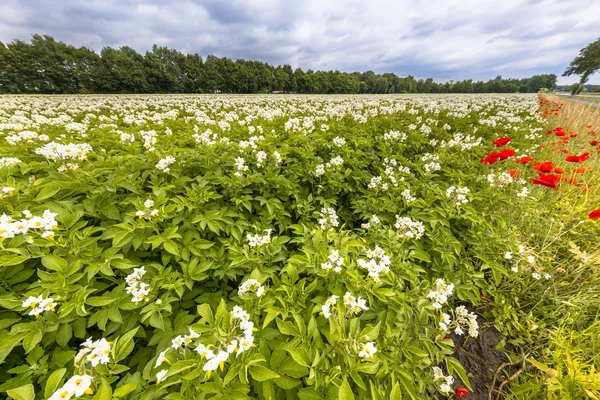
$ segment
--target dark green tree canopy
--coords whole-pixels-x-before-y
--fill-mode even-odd
[[[580,50],[579,55],[572,61],[563,74],[563,76],[579,75],[581,78],[579,84],[573,87],[573,92],[578,93],[582,89],[584,84],[588,81],[589,77],[600,69],[600,38],[589,44],[587,46]]]
[[[413,76],[400,77],[393,73],[322,71],[294,69],[289,65],[275,66],[263,62],[241,59],[237,60],[209,55],[204,58],[197,54],[184,54],[176,50],[155,45],[143,55],[128,46],[117,48],[105,47],[98,53],[84,47],[78,48],[56,40],[50,36],[33,35],[30,43],[17,40],[7,44],[0,42],[0,93],[38,93],[43,94],[84,93],[269,93],[274,91],[312,94],[323,93],[482,93],[492,92],[503,93],[525,92],[534,93],[543,88],[553,89],[556,85],[556,75],[539,75],[522,79],[505,79],[501,77],[485,82],[468,80],[444,83],[436,83],[432,78],[416,80]]]

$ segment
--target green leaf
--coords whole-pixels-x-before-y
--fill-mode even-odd
[[[393,386],[390,395],[390,400],[402,400],[402,396],[399,383],[397,381]]]
[[[116,389],[113,394],[113,398],[117,398],[125,396],[130,393],[136,390],[136,389],[138,385],[137,383],[128,383]]]
[[[7,394],[16,400],[34,400],[35,396],[34,388],[32,384],[27,384],[14,389],[7,390]]]
[[[456,374],[461,380],[471,391],[473,390],[471,386],[466,372],[460,362],[454,358],[450,357],[446,357],[446,366],[450,375]]]
[[[134,335],[138,332],[139,326],[118,338],[114,346],[113,353],[114,362],[117,363],[125,358],[129,355],[133,349],[135,344],[133,340]]]
[[[411,379],[401,372],[401,373],[397,375],[402,383],[402,387],[404,391],[408,394],[410,398],[414,400],[418,400],[419,398],[417,394],[416,389],[414,385],[414,383]]]
[[[112,389],[109,383],[105,378],[101,378],[101,384],[99,389],[93,399],[96,400],[111,400],[112,398]]]
[[[49,198],[56,194],[60,189],[61,188],[57,185],[47,185],[49,186],[44,186],[40,191],[34,200],[39,201],[44,200]]]
[[[253,379],[260,382],[281,377],[277,373],[265,367],[256,365],[249,366],[249,372]]]
[[[191,368],[195,366],[198,362],[194,360],[181,360],[176,362],[169,368],[169,369],[165,378],[175,375],[181,372]]]
[[[53,255],[46,255],[41,258],[42,264],[47,268],[51,270],[59,272],[63,272],[67,266],[67,261],[63,259],[60,257]]]
[[[294,360],[295,361],[302,366],[306,367],[310,367],[311,358],[310,358],[308,353],[305,349],[299,348],[297,349],[289,349],[288,351],[290,355]]]
[[[202,304],[197,306],[197,311],[199,315],[207,321],[210,325],[214,325],[214,316],[211,308],[209,304]]]
[[[354,400],[354,395],[350,386],[345,376],[342,384],[339,389],[339,393],[338,398],[341,400]]]
[[[175,255],[179,255],[179,248],[176,243],[172,240],[169,239],[162,243],[165,250],[171,254]]]
[[[300,400],[322,400],[323,396],[318,392],[314,389],[310,388],[303,388],[303,389],[298,390],[297,395]]]

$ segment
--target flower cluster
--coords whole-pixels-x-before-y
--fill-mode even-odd
[[[154,151],[155,149],[154,145],[157,143],[157,134],[155,130],[145,131],[141,130],[139,133],[144,141],[144,147],[149,151]]]
[[[425,162],[424,168],[426,173],[431,173],[437,171],[441,169],[441,165],[439,161],[439,155],[435,154],[427,153],[421,157],[421,160]]]
[[[514,181],[513,176],[508,172],[503,172],[496,175],[492,173],[488,174],[487,178],[490,188],[494,188],[496,187],[501,188],[513,183]]]
[[[158,209],[153,208],[155,204],[153,200],[149,199],[144,202],[144,205],[145,209],[143,210],[139,210],[136,212],[136,216],[140,218],[150,219],[155,216],[158,215],[159,211]]]
[[[266,235],[261,236],[257,234],[253,235],[249,233],[245,236],[248,241],[250,247],[259,247],[263,245],[267,244],[271,242],[271,237],[272,229],[267,229],[266,231]]]
[[[389,131],[391,132],[384,133],[384,139],[388,141],[398,141],[402,142],[406,140],[408,134],[404,133],[400,133],[399,131]]]
[[[134,270],[131,274],[127,276],[125,280],[128,285],[126,292],[132,296],[131,301],[137,304],[138,302],[143,301],[148,301],[148,295],[150,291],[148,284],[142,281],[143,277],[146,273],[145,267],[141,266],[140,268],[134,268]]]
[[[454,382],[454,378],[450,375],[445,377],[442,371],[439,367],[433,367],[434,381],[438,382],[440,391],[446,394],[450,393],[452,390],[451,386],[452,386]]]
[[[44,299],[42,295],[36,297],[32,296],[28,297],[22,304],[22,307],[31,309],[28,315],[33,315],[37,317],[45,311],[49,311],[54,312],[57,305],[53,298],[49,297]]]
[[[408,217],[401,217],[398,215],[396,215],[396,220],[395,227],[398,231],[399,236],[404,239],[418,239],[422,237],[425,231],[423,223],[419,221],[415,221]]]
[[[8,166],[14,166],[22,162],[20,159],[12,157],[2,157],[4,158],[0,158],[0,168]]]
[[[338,156],[334,157],[330,161],[325,164],[320,164],[316,167],[315,174],[316,176],[320,176],[324,174],[326,170],[331,169],[335,167],[340,166],[344,164],[344,161],[342,157]]]
[[[473,313],[469,313],[467,309],[463,306],[458,306],[453,311],[455,319],[453,323],[451,316],[445,313],[442,313],[439,325],[441,331],[446,332],[453,328],[455,333],[460,336],[464,334],[464,329],[467,329],[470,336],[477,339],[479,333],[478,328],[477,316]]]
[[[211,129],[208,129],[204,132],[200,134],[198,133],[198,129],[197,124],[194,128],[195,134],[191,135],[197,143],[202,144],[206,146],[211,146],[215,144],[217,140],[217,134],[212,132]]]
[[[265,291],[264,286],[260,285],[258,281],[254,279],[248,279],[239,286],[238,291],[238,295],[242,296],[248,293],[254,293],[256,297],[260,297],[264,295]]]
[[[374,342],[368,342],[366,343],[361,345],[363,349],[358,353],[359,357],[363,358],[374,359],[374,355],[377,351],[376,346],[375,348]]]
[[[357,314],[363,310],[365,311],[369,309],[366,305],[366,300],[360,297],[357,298],[348,291],[343,297],[343,301],[348,313],[352,313]]]
[[[334,209],[330,207],[323,207],[320,212],[320,217],[318,221],[320,225],[321,229],[325,230],[333,227],[337,227],[339,224],[338,217]]]
[[[431,299],[433,302],[433,308],[440,309],[443,307],[443,304],[447,303],[448,298],[453,292],[454,288],[454,284],[446,284],[444,280],[438,277],[435,282],[435,288],[427,294],[427,298]]]
[[[466,187],[460,187],[450,186],[446,191],[446,197],[451,198],[454,203],[454,205],[459,206],[463,205],[469,202],[466,195],[469,193],[469,189]]]
[[[337,273],[341,273],[344,260],[344,257],[340,257],[338,250],[332,249],[330,254],[328,257],[329,261],[321,264],[322,269],[328,272],[332,270]]]
[[[327,299],[325,303],[321,306],[321,313],[325,318],[329,319],[331,316],[331,306],[336,305],[338,297],[339,296],[333,295]]]
[[[370,218],[368,222],[366,223],[361,224],[361,228],[366,229],[370,229],[373,225],[377,225],[381,222],[377,215],[373,214]]]
[[[90,362],[92,367],[95,367],[99,364],[108,364],[110,361],[111,343],[107,341],[103,338],[96,341],[92,341],[89,337],[81,346],[83,347],[78,353],[75,358],[75,364],[77,364],[85,357],[86,360]]]
[[[65,384],[54,393],[48,400],[68,400],[74,396],[79,397],[85,394],[90,395],[94,392],[91,390],[92,377],[89,375],[83,374],[85,375],[75,375],[70,378]]]
[[[235,164],[237,171],[233,174],[236,176],[240,177],[244,174],[242,173],[248,170],[248,166],[246,165],[245,164],[245,159],[241,157],[237,157],[235,160]]]
[[[507,251],[504,256],[505,259],[512,262],[511,270],[516,273],[522,270],[531,271],[533,279],[540,280],[543,277],[547,280],[551,278],[550,274],[541,272],[541,267],[538,263],[536,258],[532,250],[523,245],[518,245],[518,251],[515,255],[512,251]]]
[[[46,210],[41,217],[33,216],[27,209],[22,212],[27,217],[16,221],[9,216],[3,213],[0,217],[0,238],[3,239],[12,238],[19,234],[27,234],[29,230],[44,230],[41,236],[48,239],[53,239],[54,235],[54,230],[58,229],[57,222],[55,219],[56,214]]]
[[[166,173],[170,172],[170,166],[175,163],[176,159],[175,158],[171,156],[167,156],[159,161],[156,165],[156,169],[160,171],[162,171]]]
[[[39,135],[35,132],[31,131],[22,131],[15,134],[6,136],[6,139],[9,144],[14,145],[22,141],[28,143],[32,143],[36,140],[44,141],[48,141],[49,139],[48,135],[43,134]]]
[[[368,260],[360,259],[357,260],[357,264],[360,268],[368,270],[368,276],[376,283],[380,283],[380,274],[382,273],[387,274],[390,270],[391,260],[389,256],[386,255],[383,249],[377,246],[372,250],[368,249],[366,253]]]
[[[75,144],[71,143],[67,144],[61,144],[53,141],[36,150],[35,153],[43,156],[47,159],[54,161],[59,160],[78,160],[82,161],[87,159],[88,154],[92,151],[92,147],[88,144],[85,143],[81,144]]]
[[[345,145],[346,144],[346,140],[343,138],[339,137],[335,137],[333,140],[334,145],[338,146],[336,147],[341,147]]]

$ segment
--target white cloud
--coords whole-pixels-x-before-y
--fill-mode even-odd
[[[99,50],[104,46],[130,46],[143,53],[155,43],[188,52],[197,52],[204,56],[211,54],[233,58],[257,59],[276,64],[288,63],[307,69],[370,70],[440,79],[489,79],[501,74],[506,77],[521,77],[539,73],[555,73],[560,76],[568,64],[583,46],[596,39],[600,2],[593,0],[545,0],[537,1],[515,0],[490,1],[470,0],[370,0],[347,0],[341,1],[309,0],[294,2],[287,0],[173,0],[169,2],[122,0],[91,1],[65,0],[58,2],[46,0],[31,1],[5,0],[0,6],[0,40],[27,39],[34,33],[49,34],[62,41]],[[562,83],[574,82],[576,77],[558,79]],[[600,84],[600,77],[597,73],[590,81]]]

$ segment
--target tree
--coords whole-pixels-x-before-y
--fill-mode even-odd
[[[580,80],[578,84],[573,87],[572,94],[577,94],[582,90],[583,86],[588,80],[591,75],[600,69],[600,38],[589,44],[587,46],[580,50],[579,54],[570,64],[563,74],[563,76],[580,75]]]

